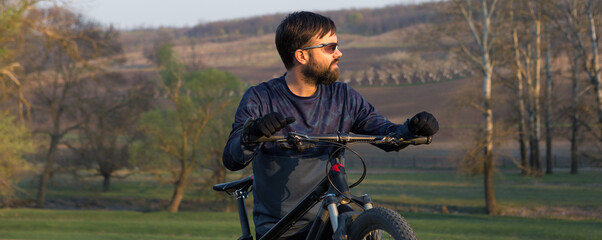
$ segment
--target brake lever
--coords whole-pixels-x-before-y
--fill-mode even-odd
[[[391,135],[387,135],[389,136],[384,136],[384,137],[380,139],[375,141],[374,144],[391,144],[398,145],[402,143],[398,141],[398,139]]]
[[[296,141],[307,140],[311,138],[308,135],[302,134],[295,132],[290,132],[287,137],[287,141]]]
[[[289,134],[286,139],[286,143],[281,143],[280,146],[283,149],[292,150],[298,152],[302,152],[308,150],[306,149],[314,148],[316,145],[312,143],[304,143],[303,139],[304,140],[309,140],[310,138],[309,136],[302,134],[294,132],[289,133]]]

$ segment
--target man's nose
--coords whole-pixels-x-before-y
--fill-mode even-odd
[[[334,55],[336,57],[334,58],[339,58],[343,55],[341,51],[337,48]]]

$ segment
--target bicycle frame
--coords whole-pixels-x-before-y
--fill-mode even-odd
[[[317,239],[322,235],[325,230],[325,226],[329,220],[332,227],[333,233],[341,232],[340,228],[344,226],[339,221],[339,215],[336,204],[339,203],[346,203],[353,201],[368,209],[372,207],[372,202],[368,194],[361,197],[352,197],[349,199],[341,194],[333,188],[328,176],[323,178],[319,184],[307,195],[287,214],[260,239],[265,240],[276,239],[286,232],[291,226],[308,212],[313,207],[320,202],[322,202],[322,207],[314,220],[306,239]],[[331,166],[329,174],[333,184],[337,186],[338,190],[344,193],[349,193],[344,166],[338,161],[339,157],[331,158]],[[328,217],[321,216],[325,210],[328,211]]]
[[[371,199],[367,194],[357,197],[350,194],[349,187],[344,166],[340,162],[341,147],[331,154],[329,161],[331,166],[328,173],[312,191],[308,194],[290,211],[282,218],[265,234],[259,240],[268,240],[277,239],[288,230],[312,208],[317,204],[322,202],[322,206],[313,222],[306,239],[318,239],[322,237],[327,228],[328,221],[332,228],[333,239],[341,239],[346,233],[346,215],[341,218],[337,208],[337,203],[346,204],[353,202],[360,206],[365,210],[372,208],[373,204]],[[234,183],[240,184],[243,180],[247,180],[240,189],[236,189],[234,193],[237,198],[239,210],[239,214],[243,235],[238,240],[244,240],[253,239],[250,232],[246,208],[244,201],[248,193],[247,189],[250,187],[248,178],[234,182],[215,185],[213,190],[222,191],[227,191],[225,186],[230,183],[230,189],[233,189]],[[345,143],[353,141],[358,141],[376,143],[380,143],[385,139],[384,141],[391,141],[391,137],[381,136],[367,136],[357,135],[352,137],[349,135],[338,134],[334,135],[325,135],[311,137],[323,141]],[[301,139],[310,139],[308,136],[292,133],[288,137],[276,136],[269,138],[262,138],[257,142],[271,141],[282,142],[286,141],[295,144]],[[403,141],[402,143],[415,145],[427,143],[430,143],[431,137]]]

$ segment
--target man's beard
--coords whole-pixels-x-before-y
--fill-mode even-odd
[[[302,72],[305,77],[305,81],[309,83],[317,85],[321,83],[327,85],[331,85],[338,80],[339,76],[339,68],[331,69],[333,65],[339,61],[338,59],[334,60],[330,65],[324,68],[320,68],[310,55],[310,59],[308,65],[302,69]]]

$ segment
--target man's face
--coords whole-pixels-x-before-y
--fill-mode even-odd
[[[342,54],[336,47],[333,51],[328,45],[327,47],[316,48],[305,50],[308,52],[309,60],[307,64],[302,67],[301,71],[305,76],[306,81],[316,85],[322,83],[326,85],[330,85],[337,81],[340,73],[338,65],[339,60]],[[326,36],[320,39],[315,39],[312,43],[313,45],[317,45],[325,43],[337,43],[337,39],[336,34],[327,34]]]

